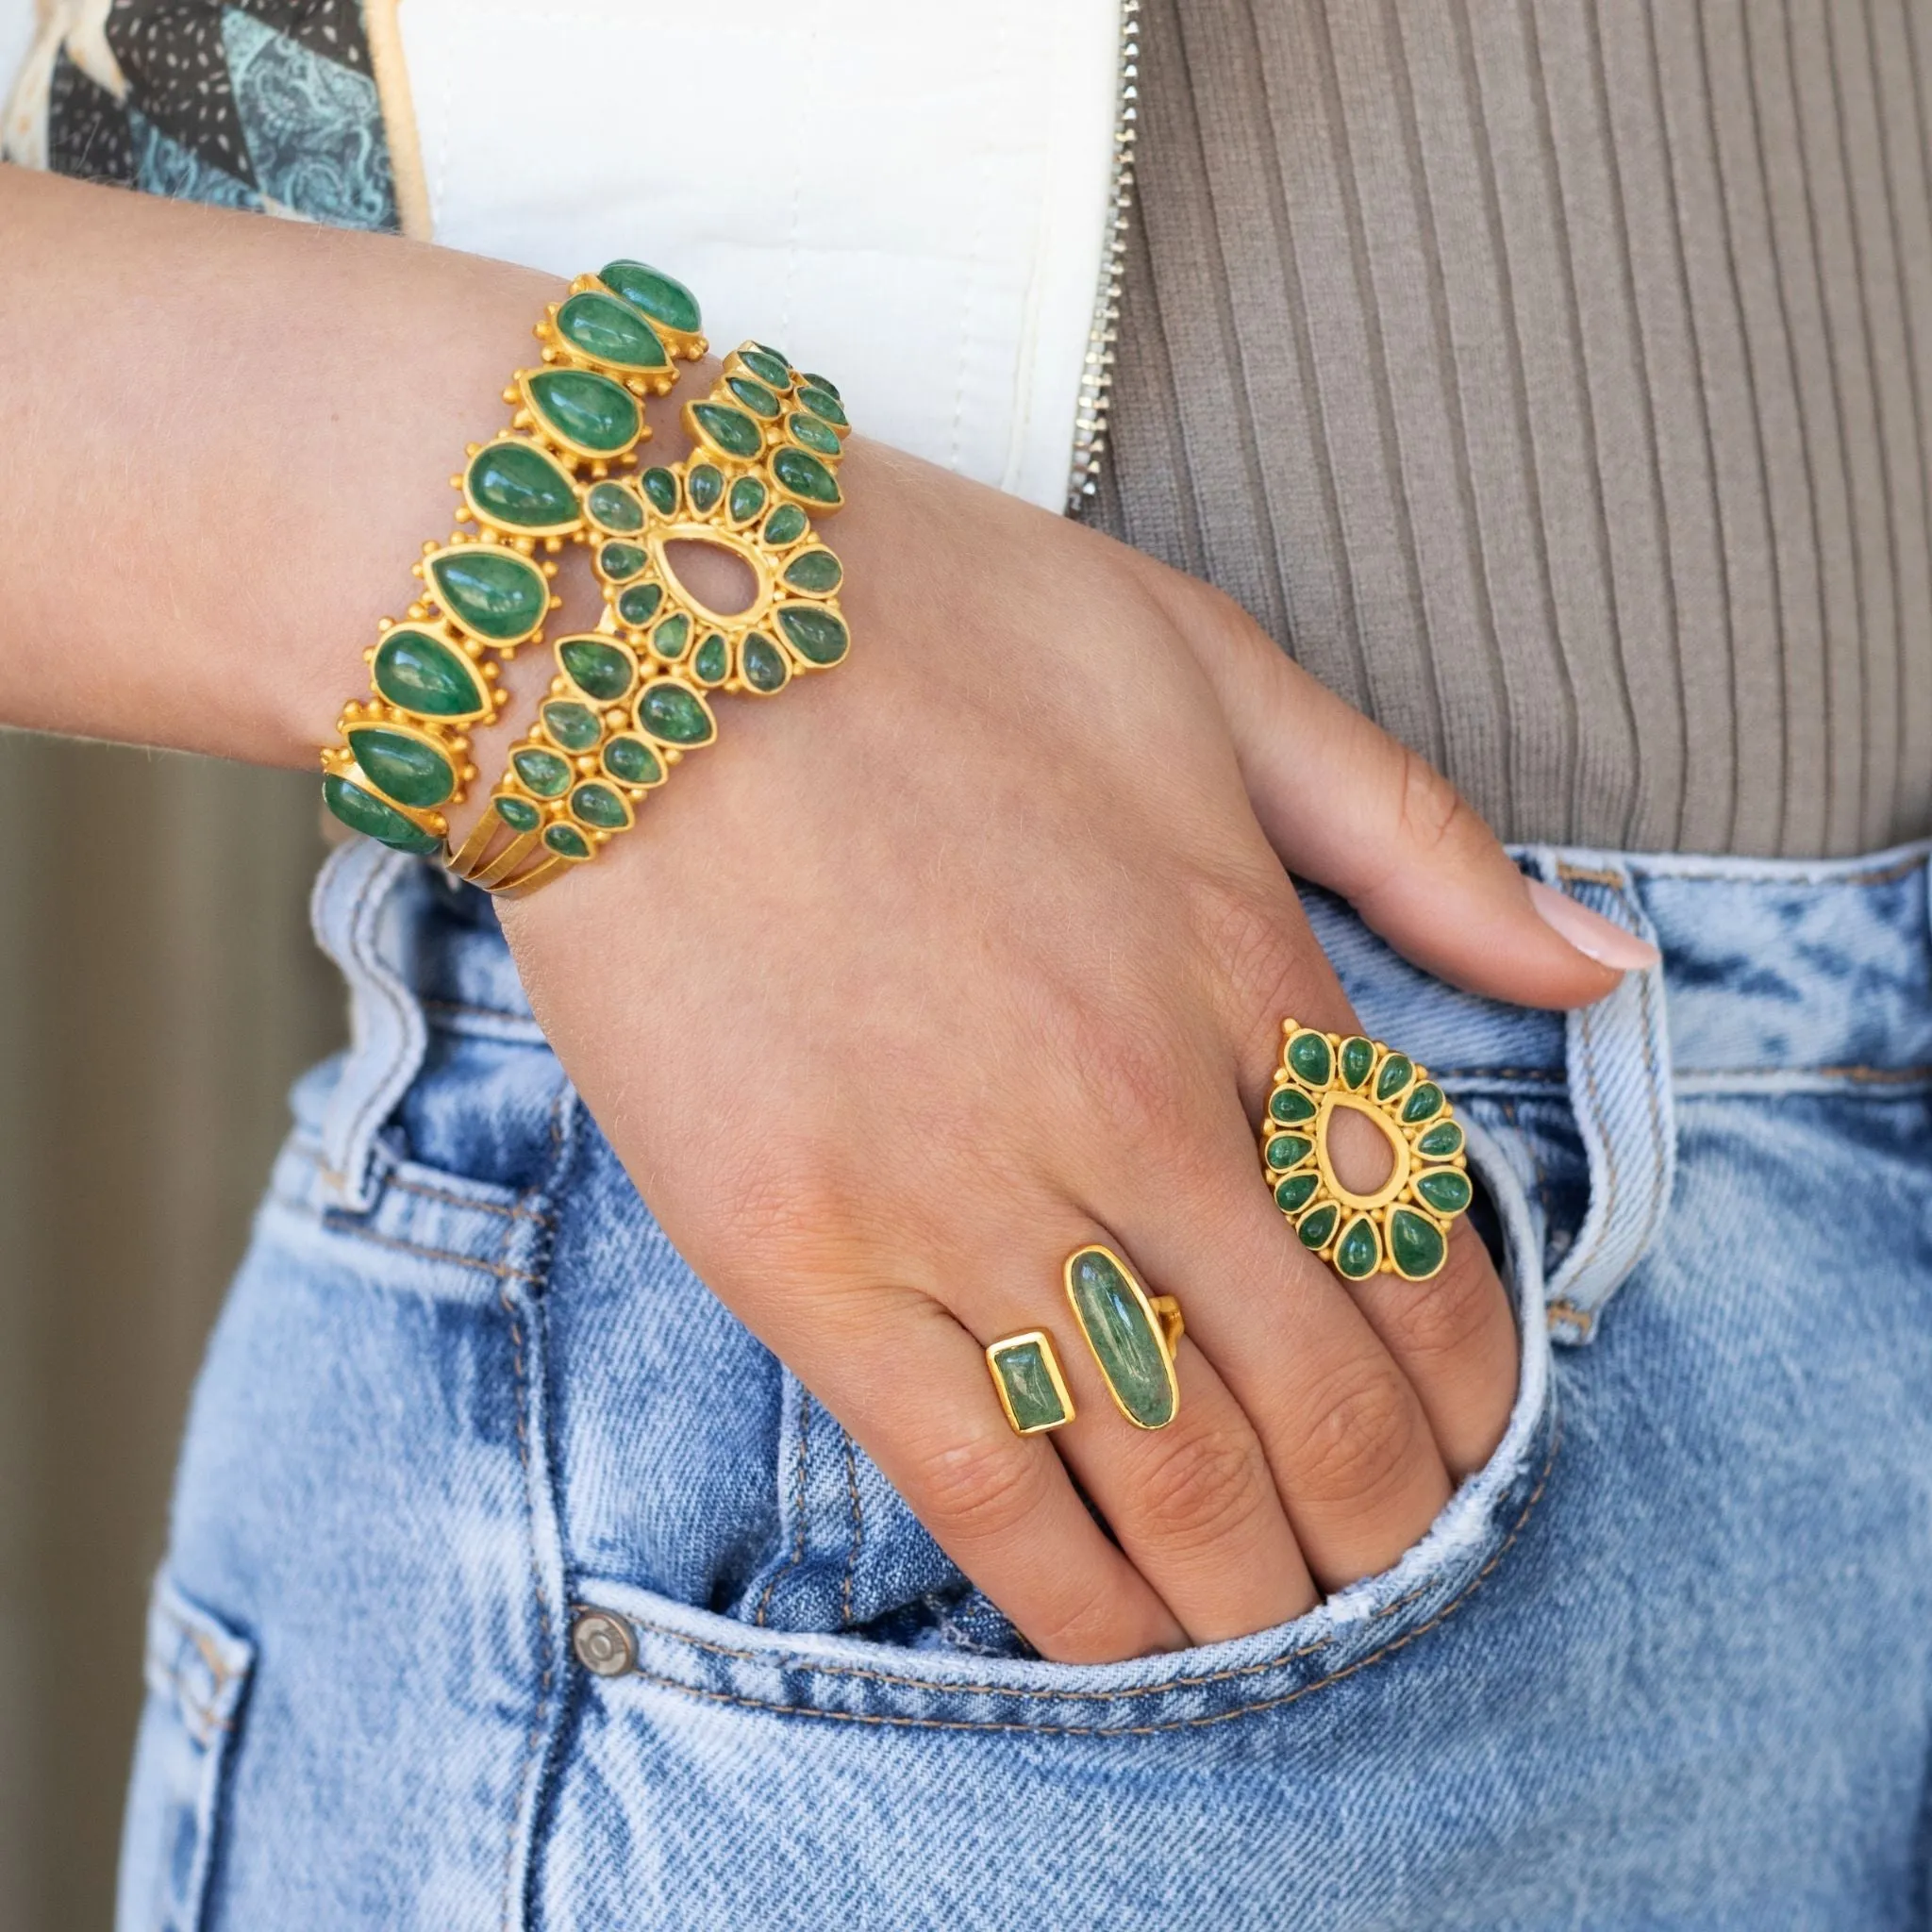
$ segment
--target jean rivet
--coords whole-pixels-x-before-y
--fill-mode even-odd
[[[627,1622],[603,1610],[591,1609],[578,1613],[572,1629],[572,1644],[578,1662],[588,1671],[601,1676],[616,1676],[631,1671],[636,1665],[636,1645]]]

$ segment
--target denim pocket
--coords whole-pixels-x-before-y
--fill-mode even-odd
[[[119,1932],[199,1932],[216,1850],[225,1783],[254,1659],[254,1645],[207,1609],[192,1602],[163,1575],[155,1586],[149,1608],[144,1672],[147,1698],[139,1734],[131,1803],[125,1827],[117,1920]]]

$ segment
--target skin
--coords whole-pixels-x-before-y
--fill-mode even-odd
[[[1441,776],[1304,675],[1224,597],[1067,522],[855,437],[843,473],[850,507],[825,533],[846,563],[852,660],[766,703],[725,700],[720,744],[693,758],[597,863],[503,913],[530,999],[568,1073],[668,1233],[719,1295],[854,1433],[950,1553],[1048,1657],[1087,1663],[1233,1637],[1289,1619],[1407,1548],[1503,1432],[1518,1368],[1511,1311],[1479,1241],[1458,1223],[1445,1273],[1422,1290],[1385,1276],[1351,1289],[1302,1251],[1258,1176],[1254,1138],[1287,1015],[1340,1031],[1356,1021],[1297,905],[1286,868],[1333,887],[1418,964],[1479,993],[1554,1008],[1600,998],[1619,974],[1557,935],[1492,837]],[[498,396],[556,283],[525,272],[398,242],[189,208],[0,170],[0,348],[34,379],[0,386],[9,477],[0,591],[0,718],[307,769],[365,675],[355,654],[408,599],[407,561],[451,526],[447,475],[462,446],[504,421]],[[1061,1295],[1061,1261],[1087,1241],[1106,1241],[1186,1309],[1176,1423],[1142,1433],[1116,1413]],[[993,1399],[983,1345],[1036,1325],[1054,1333],[1079,1415],[1052,1437],[1015,1438]],[[521,701],[476,762],[491,774],[549,674],[544,652],[525,652],[509,674]],[[673,410],[661,409],[655,458],[679,453]]]

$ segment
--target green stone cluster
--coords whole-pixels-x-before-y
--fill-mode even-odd
[[[1363,1280],[1382,1271],[1417,1282],[1430,1278],[1445,1265],[1449,1226],[1472,1203],[1464,1134],[1441,1088],[1407,1057],[1360,1035],[1342,1037],[1299,1026],[1291,1019],[1260,1139],[1263,1165],[1275,1202],[1307,1249],[1327,1260],[1345,1280]],[[1337,1195],[1323,1170],[1319,1143],[1337,1095],[1346,1095],[1377,1110],[1406,1151],[1406,1175],[1392,1198],[1371,1207]]]

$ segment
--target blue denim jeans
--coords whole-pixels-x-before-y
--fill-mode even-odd
[[[1522,1317],[1521,1389],[1505,1442],[1403,1561],[1285,1627],[1200,1651],[1093,1669],[1041,1663],[952,1567],[841,1427],[708,1294],[668,1243],[537,1033],[488,905],[418,863],[360,844],[337,854],[317,889],[318,929],[353,988],[354,1045],[297,1089],[296,1124],[208,1357],[186,1438],[167,1566],[156,1589],[121,1889],[122,1930],[379,1926],[389,1932],[746,1927],[1892,1927],[1925,1924],[1932,1727],[1932,955],[1924,848],[1848,866],[1648,858],[1531,850],[1524,864],[1659,943],[1663,966],[1569,1019],[1486,1005],[1421,977],[1319,894],[1308,908],[1367,1024],[1438,1069],[1465,1116]]]

